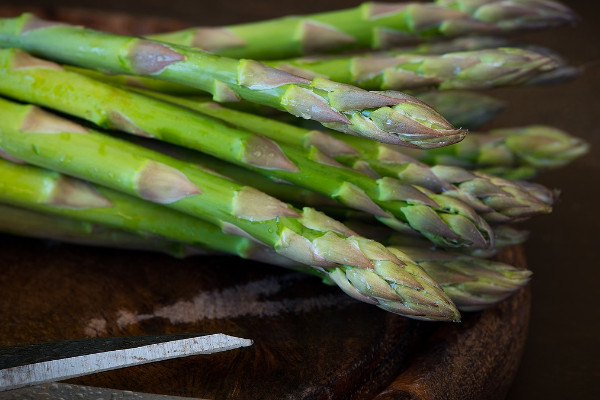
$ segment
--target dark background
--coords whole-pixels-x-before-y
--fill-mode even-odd
[[[539,217],[525,224],[533,233],[526,246],[528,262],[535,275],[532,283],[533,297],[530,332],[519,372],[509,394],[508,399],[600,399],[600,322],[598,281],[600,277],[599,248],[600,213],[598,201],[600,178],[600,129],[597,124],[600,113],[600,22],[599,18],[600,4],[589,0],[563,0],[581,16],[581,21],[575,26],[521,35],[515,39],[547,46],[561,53],[574,64],[587,67],[580,79],[559,86],[498,89],[492,94],[510,102],[510,106],[496,119],[484,128],[542,123],[556,126],[585,139],[592,145],[590,153],[567,168],[545,174],[538,181],[563,193],[552,215]],[[357,5],[360,1],[338,0],[277,0],[230,1],[152,0],[137,3],[121,0],[74,0],[58,2],[38,0],[3,0],[0,5],[71,6],[120,11],[178,19],[191,24],[202,25],[232,24],[294,13],[309,13]]]

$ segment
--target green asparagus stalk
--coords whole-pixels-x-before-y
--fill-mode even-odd
[[[530,270],[519,269],[505,263],[442,251],[434,251],[426,248],[403,246],[403,251],[409,254],[413,259],[418,260],[419,265],[438,282],[457,306],[461,312],[480,311],[493,305],[509,297],[528,283],[532,274]],[[395,247],[390,247],[391,252],[395,251]]]
[[[317,148],[326,155],[347,166],[358,170],[376,179],[382,177],[393,177],[405,184],[416,185],[440,196],[457,198],[474,209],[488,221],[505,223],[537,214],[550,212],[552,201],[544,202],[530,194],[518,184],[481,173],[467,171],[456,167],[440,166],[430,167],[407,156],[384,144],[357,137],[319,131],[311,131],[262,117],[224,108],[214,103],[197,102],[155,93],[148,94],[174,102],[242,128],[258,133],[282,143],[298,147]]]
[[[156,235],[188,244],[204,246],[214,250],[237,254],[243,257],[298,269],[298,261],[291,261],[254,239],[241,236],[226,234],[217,226],[150,202],[139,200],[131,196],[29,165],[21,165],[0,159],[0,202],[51,214],[69,217],[135,232]],[[368,267],[322,265],[315,267],[318,274],[326,273],[347,293],[358,299],[396,313],[418,319],[429,320],[458,320],[458,312],[439,286],[426,275],[420,268],[401,253],[390,254],[384,247],[366,239],[352,236],[355,245],[353,253],[362,252],[363,258],[372,264]],[[314,210],[303,209],[305,222],[311,221],[311,226],[315,227],[326,217]],[[329,225],[350,232],[343,225],[328,219]],[[354,257],[351,253],[345,253],[346,261]]]
[[[273,181],[251,171],[197,152],[164,143],[143,138],[129,136],[126,140],[132,140],[141,145],[152,148],[158,151],[212,170],[245,185],[249,185],[289,203],[317,208],[340,221],[362,236],[390,245],[401,246],[401,245],[425,247],[431,246],[431,242],[412,236],[407,236],[378,224],[373,215],[343,207],[336,203],[332,203],[330,199],[311,191],[302,190],[296,186]],[[489,258],[495,256],[499,250],[524,243],[528,236],[528,232],[516,229],[507,225],[498,225],[493,227],[494,247],[486,249],[458,249],[461,253],[482,258]]]
[[[423,40],[479,34],[495,34],[527,29],[543,28],[571,22],[575,19],[573,12],[558,2],[546,0],[438,0],[431,3],[408,2],[404,3],[365,3],[355,8],[304,16],[295,16],[245,24],[220,27],[203,27],[151,36],[158,40],[201,48],[217,54],[238,58],[279,59],[312,54],[363,48],[380,49],[410,44],[417,40]]]
[[[227,235],[217,226],[151,202],[146,201],[100,186],[68,177],[53,171],[46,170],[30,165],[18,164],[0,158],[0,202],[6,205],[10,205],[50,215],[82,221],[83,229],[91,229],[97,224],[143,236],[159,237],[193,246],[203,245],[219,251],[230,252],[244,258],[256,259],[266,254],[265,261],[278,257],[278,263],[282,263],[288,259],[277,254],[258,242],[246,237]],[[48,234],[31,224],[26,224],[29,228],[38,230],[35,235],[39,236]]]
[[[551,58],[529,50],[510,47],[451,53],[440,55],[412,55],[394,52],[382,54],[372,54],[335,57],[320,57],[293,59],[269,62],[268,65],[308,79],[321,77],[371,90],[411,90],[434,87],[441,90],[456,89],[486,89],[491,87],[517,85],[522,84],[543,73],[555,69],[558,64]]]
[[[380,225],[375,224],[372,217],[367,214],[345,209],[324,207],[323,211],[341,221],[348,227],[360,235],[377,241],[387,246],[408,247],[406,248],[415,247],[433,249],[431,242],[418,237],[402,234]],[[502,250],[514,246],[522,244],[526,241],[529,235],[528,231],[520,230],[508,225],[495,225],[493,229],[495,239],[494,248],[490,249],[453,249],[448,251],[472,257],[483,258],[491,258],[496,256]],[[437,247],[435,251],[447,251]]]
[[[167,254],[179,258],[205,253],[206,250],[179,242],[165,240],[157,236],[151,237],[147,234],[139,234],[78,219],[49,214],[43,212],[12,206],[5,204],[0,204],[0,232],[18,236],[29,237],[82,245],[133,250],[153,251]]]
[[[488,122],[494,118],[497,114],[505,108],[505,102],[494,97],[477,92],[463,91],[429,91],[416,94],[416,97],[433,107],[451,123],[455,126],[467,129],[475,129]]]
[[[119,138],[162,153],[197,166],[215,174],[220,175],[244,185],[253,187],[278,199],[296,206],[300,208],[304,206],[316,208],[330,208],[343,207],[338,201],[311,190],[303,188],[276,178],[272,179],[254,171],[216,158],[203,153],[164,142],[131,135],[118,135]]]
[[[423,234],[440,245],[453,246],[471,246],[486,248],[492,245],[489,226],[476,212],[461,202],[449,197],[423,193],[420,189],[389,178],[375,180],[365,175],[339,165],[316,149],[307,150],[279,144],[258,135],[232,128],[221,122],[186,109],[138,94],[125,91],[58,68],[45,68],[30,63],[28,68],[14,68],[15,58],[23,65],[23,52],[11,50],[0,50],[0,62],[4,60],[7,67],[0,70],[0,93],[25,101],[43,105],[89,120],[100,126],[115,128],[134,134],[153,137],[172,143],[199,150],[270,176],[316,190],[352,207],[377,214],[381,221],[402,230]],[[35,75],[36,83],[33,88],[28,79]]]
[[[416,93],[415,97],[428,104],[437,111],[452,124],[467,129],[474,129],[490,120],[505,107],[505,103],[498,99],[478,92],[464,91],[428,91]],[[101,72],[88,69],[70,66],[62,66],[66,69],[115,86],[135,88],[171,95],[194,97],[189,100],[209,101],[209,97],[202,97],[200,91],[190,87],[157,80],[146,77],[134,77],[126,75],[105,74]],[[267,113],[268,108],[247,102],[239,102],[235,103],[229,103],[224,106],[255,114],[262,115]]]
[[[471,133],[467,140],[458,145],[453,145],[443,151],[411,152],[407,153],[430,165],[452,165],[470,169],[477,169],[495,175],[514,180],[531,179],[539,173],[565,166],[584,154],[588,151],[589,145],[584,141],[556,128],[540,125],[525,126],[527,127],[495,129],[485,133]]]
[[[22,208],[0,204],[0,232],[21,236],[53,240],[82,245],[159,252],[179,258],[209,254],[214,255],[227,254],[218,252],[209,244],[203,245],[201,240],[194,238],[194,245],[168,241],[156,236],[141,235],[99,224]],[[458,311],[474,311],[474,307],[464,308],[465,298],[477,300],[478,309],[482,309],[494,303],[483,303],[479,290],[475,293],[470,293],[467,287],[459,286],[460,296],[456,296],[455,284],[466,280],[472,285],[472,281],[481,280],[476,270],[464,261],[464,256],[459,256],[455,259],[450,258],[446,252],[446,257],[426,257],[423,263],[444,282],[442,289],[449,285],[453,286],[448,290],[461,304]],[[257,260],[319,276],[328,284],[335,284],[326,271],[309,269],[304,265],[294,263],[290,260],[265,251],[264,253],[250,253],[250,258],[255,257]],[[458,264],[467,271],[467,275],[446,267],[446,264]],[[206,229],[206,235],[217,231],[217,235],[228,236],[221,233],[216,226],[212,226],[213,231]],[[238,248],[226,247],[232,253],[239,253]],[[415,252],[412,246],[407,249],[418,256],[424,253]],[[510,294],[511,288],[506,288],[506,297]],[[220,243],[232,244],[231,239]],[[249,240],[243,238],[235,237],[239,241]],[[496,285],[496,291],[504,289]],[[500,293],[496,292],[496,297],[500,297]],[[254,246],[260,247],[253,241]]]
[[[365,267],[370,264],[361,252],[356,250],[355,244],[326,227],[330,222],[324,219],[315,223],[321,230],[310,228],[311,222],[302,217],[303,213],[255,189],[237,184],[227,179],[197,168],[191,165],[129,143],[91,131],[81,126],[51,115],[36,107],[19,105],[1,100],[2,107],[0,113],[2,127],[0,146],[4,152],[21,160],[92,181],[149,201],[155,202],[210,221],[220,226],[226,231],[249,236],[274,248],[280,253],[312,265],[331,266],[342,259],[330,247],[349,250],[353,247],[354,256],[349,255],[347,262],[355,262]]]
[[[37,19],[32,14],[25,14],[18,18],[10,19],[0,19],[0,47],[17,47],[54,60],[94,69],[133,75],[149,75],[155,78],[196,87],[212,94],[215,100],[224,102],[242,99],[276,108],[306,119],[312,119],[332,128],[349,134],[365,136],[376,140],[415,147],[429,148],[447,145],[462,140],[466,132],[453,127],[440,115],[424,103],[415,98],[399,92],[376,93],[321,78],[309,80],[267,66],[259,62],[246,59],[236,60],[185,47],[131,37],[112,34]]]
[[[399,54],[419,54],[424,55],[428,54],[432,55],[435,54],[440,55],[448,53],[467,51],[472,51],[496,48],[509,46],[509,42],[505,37],[489,36],[466,36],[464,37],[459,37],[447,40],[443,40],[420,43],[413,46],[399,47],[395,46],[392,50],[371,51],[372,54],[391,52]]]
[[[470,258],[490,259],[498,255],[499,252],[507,248],[523,244],[529,236],[529,232],[523,230],[519,230],[509,225],[499,225],[494,227],[494,234],[497,239],[493,249],[477,250],[460,249],[449,251],[438,248],[433,248],[429,242],[416,237],[412,237],[398,234],[388,230],[386,237],[383,238],[384,232],[380,233],[376,236],[372,236],[366,235],[367,230],[360,228],[359,224],[351,221],[345,221],[348,226],[365,236],[382,242],[391,247],[406,248],[408,252],[413,248],[427,249],[431,251],[440,252],[446,254],[450,253],[457,254]]]

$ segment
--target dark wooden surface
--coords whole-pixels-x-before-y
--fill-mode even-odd
[[[600,397],[600,351],[596,343],[600,330],[600,320],[594,304],[597,282],[600,277],[596,252],[599,217],[594,192],[599,181],[600,167],[598,152],[600,142],[596,116],[599,109],[600,71],[598,67],[600,27],[597,22],[598,3],[585,0],[566,0],[583,18],[576,28],[570,27],[520,36],[521,40],[546,45],[559,51],[575,64],[587,66],[583,76],[576,81],[552,88],[506,89],[495,91],[494,95],[509,101],[512,106],[489,126],[514,126],[519,124],[546,123],[561,127],[591,142],[593,146],[590,154],[571,167],[542,176],[541,181],[549,186],[563,189],[562,200],[552,216],[538,218],[527,224],[534,232],[526,247],[528,263],[534,271],[531,327],[521,367],[508,395],[509,399],[558,399],[571,398],[592,399]],[[290,0],[245,2],[237,1],[200,3],[189,0],[149,0],[142,2],[79,0],[52,1],[48,0],[4,0],[0,6],[0,12],[27,4],[54,13],[58,4],[67,7],[83,7],[158,16],[150,25],[162,28],[164,16],[191,24],[219,24],[240,22],[292,13],[304,13],[357,4],[358,0],[338,0],[325,3],[316,0],[294,1]],[[0,275],[0,308],[3,326],[9,324],[10,335],[0,340],[26,342],[35,339],[22,332],[34,332],[40,327],[27,320],[19,320],[4,296],[4,290],[9,286],[2,271]],[[440,392],[419,384],[416,375],[401,374],[397,386],[413,381],[414,393],[427,393],[430,397]],[[43,339],[61,319],[42,309],[35,317],[45,319],[45,326],[37,335]],[[426,356],[420,355],[415,361],[434,369],[436,364],[428,364]],[[127,25],[124,21],[109,20],[110,24]],[[4,269],[6,262],[3,257],[0,263]],[[485,379],[494,381],[494,373]],[[100,19],[103,13],[93,12]],[[456,347],[458,353],[465,347]],[[141,26],[148,23],[145,17]]]
[[[52,244],[43,241],[3,237],[0,243],[2,258],[0,314],[0,346],[87,337],[142,335],[168,333],[221,332],[255,340],[253,347],[216,354],[169,361],[82,377],[72,381],[81,384],[138,391],[216,399],[368,399],[383,391],[379,398],[442,399],[502,399],[515,373],[526,335],[530,300],[529,291],[525,290],[487,312],[466,314],[461,324],[426,323],[409,320],[352,300],[333,287],[324,286],[317,278],[230,257],[212,257],[177,260],[163,255]],[[505,254],[509,261],[523,265],[523,254],[516,248]]]

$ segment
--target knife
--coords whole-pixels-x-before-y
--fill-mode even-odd
[[[95,373],[175,358],[219,352],[249,346],[253,343],[251,340],[220,334],[207,335],[195,334],[183,334],[129,337],[95,338],[42,343],[20,346],[0,347],[0,391],[62,380]]]
[[[47,384],[25,387],[8,391],[0,392],[0,400],[30,400],[34,399],[53,400],[80,400],[84,399],[103,400],[204,400],[194,397],[194,398],[138,392],[134,392],[126,390],[112,389],[79,385],[60,383]]]

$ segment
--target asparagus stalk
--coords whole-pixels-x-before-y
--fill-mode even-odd
[[[421,40],[477,34],[496,34],[519,30],[549,27],[571,22],[575,19],[573,12],[558,2],[547,0],[438,0],[431,3],[408,2],[404,3],[366,3],[354,8],[305,16],[295,16],[245,24],[220,27],[203,27],[151,36],[156,39],[201,48],[218,54],[236,58],[279,59],[311,54],[362,48],[382,49],[409,44]]]
[[[456,89],[485,89],[499,86],[520,85],[541,74],[556,68],[558,64],[551,58],[536,52],[523,49],[506,47],[501,48],[449,53],[441,55],[412,55],[395,52],[337,57],[320,57],[293,59],[269,62],[270,66],[310,79],[321,77],[371,90],[410,90],[434,87],[441,90]]]
[[[451,165],[471,169],[477,169],[495,175],[516,180],[533,178],[539,173],[565,166],[588,151],[589,147],[588,143],[559,129],[542,125],[533,125],[524,127],[496,129],[492,130],[487,133],[471,133],[467,140],[458,145],[451,146],[443,151],[411,152],[407,153],[430,165]]]
[[[47,213],[75,218],[94,223],[100,223],[138,233],[151,234],[193,245],[200,245],[208,248],[287,267],[300,268],[297,260],[291,262],[269,247],[249,238],[226,234],[217,226],[150,202],[140,200],[122,193],[71,178],[55,172],[28,165],[21,165],[0,159],[0,202]],[[458,320],[458,312],[439,286],[433,281],[415,264],[401,253],[390,254],[384,247],[366,239],[353,236],[355,255],[358,250],[372,265],[361,267],[346,265],[322,265],[314,267],[318,273],[325,273],[335,278],[335,282],[347,293],[358,299],[396,313],[418,319],[429,320]],[[323,220],[323,214],[304,208],[305,221],[311,220],[313,227]],[[344,226],[329,219],[329,224],[338,227]],[[346,262],[353,257],[351,253],[346,253]],[[305,267],[308,273],[311,268]]]
[[[258,242],[245,237],[227,235],[217,226],[151,202],[146,201],[100,186],[68,177],[53,171],[45,170],[31,165],[19,164],[0,158],[0,203],[50,215],[82,221],[83,229],[92,229],[97,224],[143,236],[159,237],[193,246],[204,245],[219,251],[228,251],[241,257],[254,259],[268,253],[267,259],[278,258],[281,264],[288,259],[277,254]],[[25,227],[36,230],[36,235],[46,235],[46,232],[41,232],[29,222]],[[25,219],[15,225],[13,229],[24,223]]]
[[[517,183],[481,173],[468,171],[455,167],[440,166],[430,167],[397,151],[389,146],[362,138],[345,135],[337,135],[333,132],[311,131],[261,117],[221,107],[215,103],[197,102],[155,93],[149,94],[174,102],[248,130],[262,134],[278,142],[298,147],[317,148],[328,156],[345,165],[358,170],[379,180],[381,176],[395,178],[405,184],[416,185],[439,195],[436,199],[451,197],[459,199],[473,208],[488,221],[505,223],[537,214],[551,212],[552,197],[546,201],[531,195]]]
[[[421,238],[402,234],[385,227],[373,223],[373,218],[367,214],[361,213],[339,208],[335,209],[324,207],[323,211],[341,221],[347,226],[360,235],[377,241],[387,246],[408,247],[406,248],[416,247],[433,249],[432,244],[428,241]],[[529,231],[519,230],[509,225],[495,225],[493,229],[495,239],[494,248],[490,249],[467,249],[469,248],[447,250],[454,253],[459,253],[467,256],[481,258],[491,258],[497,255],[499,251],[514,246],[522,244],[526,241],[529,235]],[[446,251],[446,250],[437,248],[436,251]]]
[[[27,237],[56,240],[74,244],[148,251],[163,253],[179,258],[206,254],[217,255],[225,253],[216,252],[210,243],[203,245],[201,239],[193,238],[194,246],[165,240],[159,237],[137,234],[95,223],[2,204],[0,204],[0,232]],[[464,308],[465,300],[477,301],[478,310],[493,304],[490,297],[482,297],[480,288],[474,293],[469,291],[474,281],[481,281],[478,271],[465,261],[465,257],[460,255],[455,258],[447,257],[451,253],[446,253],[446,257],[439,257],[434,254],[424,259],[424,264],[445,283],[441,286],[445,291],[448,285],[450,294],[460,302],[459,311],[474,311],[474,307]],[[249,253],[250,258],[255,258],[260,261],[320,276],[327,284],[335,284],[327,271],[310,269],[303,265],[265,251],[264,253]],[[505,286],[494,286],[496,298],[502,297],[500,291],[504,290],[507,297],[513,289]],[[216,232],[220,236],[228,236],[221,233],[216,226],[207,226],[206,235]],[[232,254],[239,253],[239,247],[225,247]],[[408,247],[409,251],[422,258],[423,252],[415,251],[413,247]],[[471,285],[469,287],[461,286],[456,289],[456,283],[466,281]],[[455,264],[459,264],[459,268],[465,269],[467,274],[456,271]],[[220,243],[235,244],[230,239]],[[510,282],[516,285],[520,283],[513,278]],[[243,238],[235,237],[239,241],[249,240]],[[399,251],[396,247],[392,251]]]
[[[149,136],[209,153],[214,156],[280,179],[316,190],[352,207],[376,214],[382,222],[410,232],[423,234],[438,244],[449,246],[472,246],[484,248],[492,246],[489,225],[470,208],[452,198],[423,193],[420,189],[386,178],[375,180],[365,175],[339,165],[316,149],[306,150],[278,144],[261,136],[232,128],[221,122],[186,109],[138,94],[124,91],[58,68],[46,68],[29,63],[26,69],[14,68],[16,58],[23,66],[23,53],[12,50],[0,50],[0,62],[7,53],[6,68],[1,69],[0,92],[18,99],[43,105],[89,120],[101,126],[107,126],[143,136]],[[33,88],[28,78],[35,75],[36,84]]]
[[[304,206],[319,208],[328,207],[332,208],[343,207],[338,201],[311,190],[303,188],[276,178],[273,179],[246,168],[221,160],[203,153],[167,143],[137,136],[129,135],[118,135],[119,138],[162,153],[197,166],[215,174],[221,175],[238,183],[253,187],[278,199],[296,206],[300,208]]]
[[[154,251],[167,254],[179,258],[204,253],[206,250],[179,242],[165,240],[157,236],[151,237],[147,234],[139,234],[83,220],[60,216],[4,204],[0,204],[0,232],[18,236],[30,237],[83,245],[134,250]]]
[[[274,248],[280,253],[305,262],[311,260],[317,265],[331,266],[342,259],[331,253],[330,247],[353,251],[354,257],[350,256],[346,260],[366,266],[370,263],[348,238],[325,227],[330,221],[323,219],[314,223],[322,230],[313,229],[301,211],[294,209],[282,202],[250,187],[243,186],[185,163],[129,143],[91,131],[81,126],[51,115],[36,107],[19,105],[1,100],[2,107],[0,112],[2,131],[0,145],[5,153],[27,162],[49,168],[116,189],[134,196],[170,207],[213,222],[227,231],[249,236]]]
[[[505,103],[498,99],[478,92],[464,91],[428,91],[416,93],[415,97],[428,104],[437,111],[453,125],[469,129],[473,129],[489,121],[505,107]],[[209,101],[209,97],[202,97],[200,91],[191,87],[174,84],[145,77],[134,77],[126,75],[105,74],[101,72],[88,69],[70,66],[62,66],[68,70],[115,86],[135,88],[171,95],[194,97],[189,100]],[[226,107],[261,115],[267,113],[268,108],[247,102],[227,103]]]
[[[502,47],[509,47],[509,42],[505,37],[489,36],[466,36],[445,40],[433,41],[420,43],[413,46],[398,47],[394,46],[392,50],[371,51],[372,54],[376,54],[381,53],[385,54],[387,51],[399,54],[419,54],[424,55],[429,54],[431,55],[435,54],[439,55],[456,52],[467,51],[472,51]]]
[[[475,129],[488,122],[494,118],[497,114],[505,108],[505,102],[494,97],[477,92],[463,91],[429,91],[416,94],[416,97],[433,107],[451,123],[455,126],[467,129]]]
[[[433,251],[428,248],[403,246],[402,251],[410,255],[413,259],[418,260],[419,265],[438,282],[453,301],[461,312],[479,311],[498,303],[507,298],[526,285],[530,279],[533,272],[523,269],[519,269],[504,263],[443,251]],[[393,246],[389,248],[392,252],[396,250]]]
[[[18,18],[10,19],[0,19],[0,47],[18,47],[53,60],[90,68],[133,75],[150,75],[155,78],[196,87],[212,94],[216,101],[235,101],[242,99],[276,108],[306,119],[313,119],[331,128],[350,134],[364,136],[389,143],[428,148],[447,145],[461,140],[467,132],[453,127],[440,115],[424,103],[415,98],[399,92],[376,93],[317,77],[311,80],[300,77],[272,68],[253,60],[227,58],[185,47],[131,37],[112,34],[37,19],[32,14],[25,14]]]

